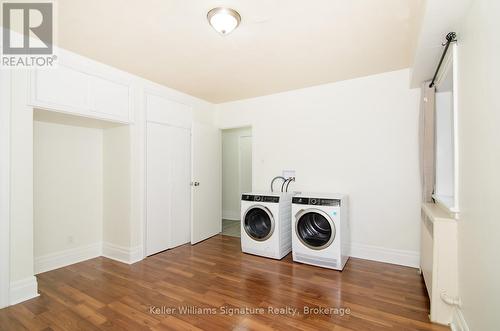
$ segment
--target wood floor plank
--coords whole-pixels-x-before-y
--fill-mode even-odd
[[[353,258],[349,260],[343,272],[294,263],[290,255],[279,261],[241,253],[239,238],[219,235],[193,246],[186,245],[155,255],[133,265],[128,265],[101,257],[37,275],[40,297],[0,310],[0,330],[110,330],[265,330],[309,331],[314,330],[355,331],[375,330],[394,331],[442,331],[450,328],[428,322],[429,303],[423,281],[416,269]],[[304,307],[318,311],[306,315]]]

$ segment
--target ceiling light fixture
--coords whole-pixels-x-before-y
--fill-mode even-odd
[[[222,35],[226,35],[233,31],[239,24],[241,20],[241,17],[239,13],[233,9],[229,8],[222,7],[218,7],[210,10],[207,14],[207,18],[210,25],[218,32]]]

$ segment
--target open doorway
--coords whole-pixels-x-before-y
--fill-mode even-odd
[[[237,128],[222,130],[222,229],[222,234],[236,237],[240,237],[240,202],[242,193],[252,191],[252,127]]]

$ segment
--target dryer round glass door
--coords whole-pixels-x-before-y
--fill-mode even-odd
[[[274,230],[274,221],[273,217],[271,213],[265,206],[256,205],[251,207],[245,212],[243,225],[244,229],[248,236],[255,240],[259,241],[263,241],[269,238],[272,234]]]
[[[307,247],[313,249],[318,250],[326,248],[331,245],[335,237],[336,232],[335,225],[329,216],[323,211],[314,209],[302,211],[296,215],[296,226],[295,228],[298,239]]]

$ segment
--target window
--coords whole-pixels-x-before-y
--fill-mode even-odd
[[[445,58],[437,79],[435,100],[436,114],[436,179],[434,193],[435,200],[448,208],[451,212],[458,212],[458,152],[457,145],[458,141],[457,132],[457,67],[456,44],[450,45],[450,50]]]

